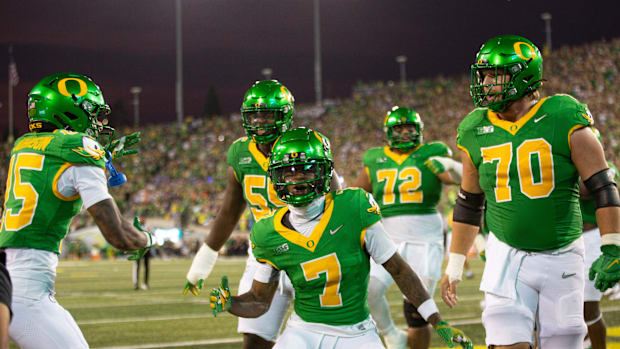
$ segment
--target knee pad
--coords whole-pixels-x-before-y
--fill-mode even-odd
[[[408,326],[413,328],[422,327],[426,327],[428,324],[417,311],[414,305],[407,301],[403,301],[403,306],[404,316],[407,322]]]

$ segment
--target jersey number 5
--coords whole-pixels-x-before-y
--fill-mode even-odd
[[[28,153],[20,153],[11,157],[7,182],[7,191],[5,194],[5,210],[3,219],[4,229],[8,231],[15,231],[23,228],[31,224],[37,205],[39,195],[32,184],[22,179],[22,170],[31,170],[42,171],[45,156],[40,154]],[[11,192],[15,198],[9,200]]]
[[[552,151],[551,145],[543,138],[526,140],[517,149],[517,166],[520,189],[523,194],[532,199],[548,197],[554,188],[554,175]],[[496,170],[495,197],[497,203],[512,201],[509,171],[513,156],[512,143],[505,143],[496,146],[481,148],[482,157],[484,163],[492,163],[498,159]],[[540,172],[538,177],[538,181],[535,180],[533,170],[531,165],[533,157],[536,153]]]
[[[324,273],[326,274],[326,283],[323,292],[319,298],[321,307],[337,307],[342,306],[342,299],[339,290],[341,279],[341,270],[339,261],[335,253],[327,255],[301,264],[301,265],[306,281],[314,280],[319,278],[319,274]]]
[[[250,205],[249,205],[255,221],[257,221],[264,217],[269,215],[275,211],[270,207],[269,203],[275,206],[281,207],[287,205],[279,199],[272,184],[270,178],[260,175],[246,175],[244,178],[244,186],[245,196]],[[255,189],[259,189],[265,190],[265,187],[267,192],[267,199],[264,195],[254,191]]]

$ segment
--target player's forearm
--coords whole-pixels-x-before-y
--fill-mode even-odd
[[[205,239],[205,243],[212,249],[218,252],[226,242],[227,242],[240,218],[242,212],[246,205],[240,205],[241,207],[237,209],[229,208],[222,208],[218,213],[213,223],[211,230]]]
[[[260,316],[267,312],[269,308],[270,304],[270,299],[256,297],[252,292],[248,292],[239,296],[235,296],[231,297],[231,301],[232,300],[230,309],[228,311],[232,314],[236,316],[247,318],[255,318]]]
[[[464,223],[457,222],[453,222],[453,229],[451,243],[449,247],[449,252],[454,253],[465,255],[468,253],[474,241],[480,227]]]
[[[614,206],[609,207],[602,207],[596,210],[596,214],[597,222],[601,235],[609,234],[613,234],[620,233],[620,207]]]
[[[408,301],[417,307],[430,298],[430,297],[419,277],[397,252],[394,256],[384,263],[383,266],[391,275],[404,296],[407,297]]]
[[[88,208],[88,211],[101,231],[105,239],[114,247],[123,250],[135,250],[143,248],[147,245],[149,241],[147,235],[143,232],[139,231],[129,222],[122,217],[115,202],[111,199],[106,199]]]

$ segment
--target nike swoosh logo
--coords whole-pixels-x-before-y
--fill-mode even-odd
[[[562,276],[563,279],[576,275],[576,273],[571,273],[569,274],[563,273]]]
[[[605,269],[608,269],[612,267],[614,265],[619,263],[619,261],[620,260],[616,259]]]
[[[343,224],[341,225],[337,228],[335,230],[331,230],[330,228],[330,234],[333,235],[343,227]]]
[[[547,116],[547,114],[544,114],[544,115],[538,118],[536,118],[535,117],[534,122],[537,123],[541,120]]]

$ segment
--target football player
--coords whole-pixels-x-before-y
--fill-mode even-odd
[[[437,208],[444,184],[460,184],[462,165],[451,158],[452,153],[448,146],[440,142],[423,143],[423,123],[418,113],[409,108],[394,106],[386,115],[383,129],[388,142],[387,146],[368,149],[363,158],[364,169],[353,184],[373,194],[381,210],[382,222],[391,239],[398,245],[398,252],[417,273],[424,284],[431,297],[440,278],[443,258],[443,220]],[[408,335],[396,328],[390,314],[385,292],[394,282],[391,276],[380,264],[371,263],[368,301],[372,316],[389,349],[404,348],[411,342],[411,348],[427,349],[430,344],[432,329],[411,303],[405,300],[403,309],[409,328]]]
[[[594,349],[602,349],[606,348],[606,325],[600,310],[600,301],[602,297],[602,292],[597,289],[593,280],[585,280],[584,306],[584,318],[588,331],[588,340],[590,344],[584,345],[584,348],[590,347]],[[590,198],[580,198],[580,205],[583,222],[583,234],[585,249],[585,273],[588,273],[589,269],[593,264],[596,259],[600,257],[601,238],[597,223],[595,212],[596,208],[595,201]],[[618,174],[617,168],[610,161],[607,164],[612,172],[616,181]],[[590,128],[601,142],[600,134],[595,127]]]
[[[478,230],[483,204],[486,197],[485,223],[490,231],[486,248],[486,261],[480,289],[485,292],[486,306],[482,315],[487,345],[494,348],[529,348],[534,345],[534,328],[541,348],[581,348],[586,329],[583,317],[584,285],[584,247],[578,189],[580,176],[595,202],[597,222],[602,236],[602,255],[593,263],[589,278],[596,278],[595,286],[602,291],[620,280],[619,250],[620,238],[620,202],[617,189],[606,163],[602,147],[589,127],[593,121],[587,106],[568,95],[555,95],[541,99],[539,89],[543,82],[543,59],[537,47],[526,38],[514,35],[504,35],[488,40],[481,48],[472,67],[470,92],[476,107],[459,125],[457,140],[463,162],[463,177],[453,216],[453,234],[448,265],[441,283],[442,299],[451,308],[457,303],[457,284],[462,277],[463,262]]]
[[[283,271],[289,276],[295,291],[294,310],[283,333],[278,339],[274,348],[383,348],[370,314],[366,301],[370,268],[370,257],[384,266],[424,319],[432,323],[441,338],[451,347],[456,343],[472,349],[471,341],[460,331],[451,327],[441,319],[437,308],[422,282],[398,253],[394,244],[386,234],[381,222],[380,210],[370,194],[358,188],[330,191],[333,164],[329,141],[323,135],[306,128],[297,128],[286,132],[276,141],[269,162],[269,175],[279,199],[288,204],[258,221],[252,228],[251,237],[254,255],[261,264],[255,274],[251,289],[237,297],[231,297],[225,279],[220,287],[211,292],[211,306],[215,314],[227,310],[238,317],[259,317],[267,310],[276,290],[279,271]]]
[[[0,247],[6,250],[6,265],[13,283],[12,307],[14,314],[9,330],[10,338],[22,348],[88,348],[87,343],[73,318],[54,298],[54,286],[60,245],[68,230],[70,221],[84,206],[100,229],[105,239],[113,246],[122,250],[132,250],[132,258],[138,258],[152,245],[153,237],[142,229],[137,220],[133,224],[123,218],[108,190],[104,171],[106,159],[104,149],[96,140],[104,126],[98,118],[110,112],[99,87],[87,76],[69,73],[59,73],[44,78],[29,92],[28,111],[30,132],[16,140],[11,153],[0,238]],[[117,156],[126,152],[122,147],[117,150]]]
[[[218,251],[228,239],[247,204],[255,222],[270,214],[277,208],[286,205],[277,196],[267,172],[269,155],[276,139],[285,131],[291,127],[294,111],[294,97],[284,85],[274,80],[257,81],[246,93],[241,108],[243,126],[246,132],[246,136],[235,141],[228,150],[228,180],[224,198],[211,230],[195,257],[188,273],[184,294],[191,291],[194,295],[198,295],[205,279],[208,277],[216,261]],[[282,292],[278,292],[272,302],[269,311],[262,317],[255,319],[239,319],[238,332],[243,334],[243,347],[247,349],[262,348],[271,348],[282,327],[293,292],[288,278],[283,274],[282,283]],[[238,294],[244,293],[250,289],[255,272],[260,264],[254,258],[250,249],[245,271],[239,285]]]

